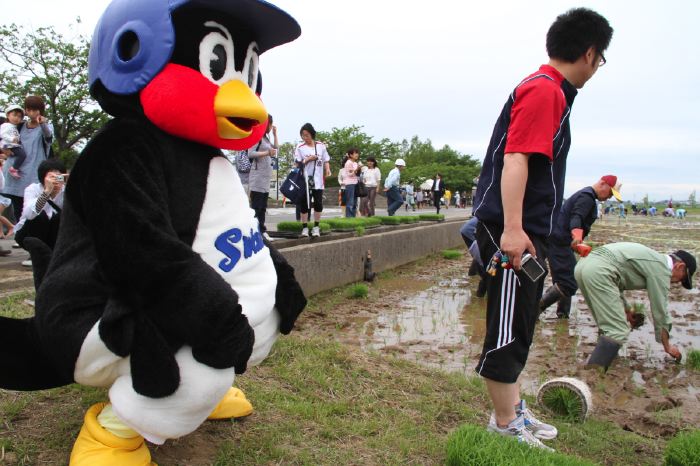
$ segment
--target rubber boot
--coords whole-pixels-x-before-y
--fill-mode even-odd
[[[83,425],[73,447],[70,458],[70,466],[118,465],[123,466],[158,466],[151,461],[151,455],[142,436],[126,439],[118,437],[105,429],[98,423],[97,417],[106,404],[99,403],[90,407],[86,413]]]
[[[219,420],[244,417],[253,413],[253,406],[247,399],[242,391],[236,388],[231,387],[219,403],[208,417],[209,420]]]
[[[476,297],[481,298],[482,298],[486,295],[488,287],[488,283],[487,278],[482,277],[479,282],[478,287],[476,293]]]
[[[584,368],[588,369],[597,366],[604,368],[606,372],[616,356],[622,345],[615,340],[601,334],[598,339],[597,344],[594,350]]]
[[[570,314],[571,302],[572,300],[570,296],[566,296],[568,297],[563,297],[559,300],[557,308],[556,314],[559,319],[568,319]]]
[[[565,297],[560,291],[556,284],[555,284],[546,291],[542,297],[539,303],[539,314],[541,314],[550,306],[554,303]]]
[[[475,276],[479,274],[479,268],[477,262],[474,260],[473,259],[468,270],[468,276]]]

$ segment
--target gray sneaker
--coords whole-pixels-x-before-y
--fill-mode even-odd
[[[537,419],[527,407],[525,400],[522,400],[516,407],[516,414],[523,416],[525,423],[525,428],[533,434],[537,438],[545,440],[551,440],[557,438],[558,432],[555,426],[544,423]]]
[[[525,426],[525,420],[523,416],[519,415],[506,427],[502,428],[497,425],[495,416],[492,412],[487,429],[487,430],[501,435],[514,437],[519,441],[527,444],[532,447],[540,448],[549,451],[553,451],[555,450],[545,445],[528,430]]]

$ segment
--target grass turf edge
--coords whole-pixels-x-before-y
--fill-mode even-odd
[[[530,466],[558,465],[565,466],[587,466],[596,464],[568,455],[531,447],[525,443],[519,442],[515,439],[487,432],[483,427],[467,424],[460,427],[449,436],[447,443],[447,466],[483,465],[518,466],[526,464]]]

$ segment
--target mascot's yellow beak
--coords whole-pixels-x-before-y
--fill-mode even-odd
[[[239,80],[232,80],[223,84],[219,89],[215,98],[214,109],[219,137],[223,139],[242,139],[251,135],[253,130],[254,126],[267,122],[268,114],[262,102],[258,97],[246,84]]]

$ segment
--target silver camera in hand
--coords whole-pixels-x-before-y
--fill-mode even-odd
[[[541,264],[531,255],[531,254],[527,253],[523,255],[521,263],[521,269],[524,274],[533,282],[535,282],[542,278],[545,273],[545,271]]]

